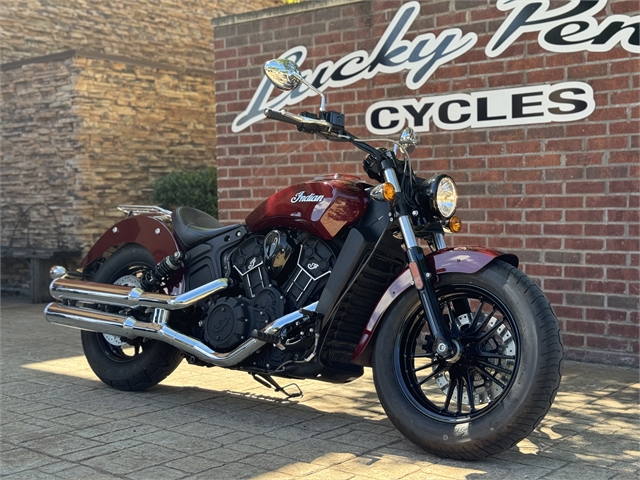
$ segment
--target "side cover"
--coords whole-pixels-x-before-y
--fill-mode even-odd
[[[364,189],[370,186],[357,176],[336,174],[319,177],[307,182],[289,187],[274,194],[257,207],[246,219],[246,224],[251,232],[258,232],[277,227],[292,227],[301,229],[319,237],[324,240],[330,240],[345,226],[356,222],[364,213],[369,200],[368,194]]]
[[[482,247],[454,247],[435,252],[425,256],[429,270],[437,275],[445,273],[462,273],[471,274],[480,270],[493,260],[498,258],[517,267],[519,262],[517,257],[512,254],[506,254],[493,249]],[[355,364],[365,366],[371,366],[371,350],[374,344],[370,343],[374,336],[375,330],[386,311],[393,302],[397,298],[406,290],[413,287],[413,278],[408,268],[403,271],[389,287],[380,299],[364,330],[351,360]]]

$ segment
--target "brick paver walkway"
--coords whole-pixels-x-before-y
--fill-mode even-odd
[[[30,305],[11,299],[3,299],[0,332],[1,338],[0,475],[9,479],[177,479],[184,478],[231,479],[248,478],[271,479],[457,479],[635,479],[640,478],[639,394],[638,371],[583,363],[567,362],[561,390],[550,413],[532,435],[510,451],[485,461],[465,462],[446,460],[429,455],[402,438],[386,417],[377,400],[370,372],[354,383],[340,386],[310,381],[298,382],[304,393],[303,399],[289,401],[256,383],[247,373],[183,365],[162,384],[144,393],[121,393],[102,384],[91,372],[82,355],[79,332],[47,324],[42,314],[43,305]]]

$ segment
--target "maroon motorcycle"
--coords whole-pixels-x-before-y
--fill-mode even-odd
[[[157,207],[123,206],[128,217],[106,232],[89,252],[77,273],[54,267],[50,292],[58,302],[46,306],[46,319],[52,323],[81,329],[83,350],[94,373],[105,383],[120,390],[142,390],[157,384],[173,372],[184,357],[192,365],[225,367],[248,372],[260,383],[293,397],[302,395],[295,384],[282,388],[273,377],[345,383],[359,378],[365,367],[372,367],[376,390],[388,417],[408,439],[436,455],[473,460],[506,450],[527,436],[548,412],[561,379],[562,348],[557,319],[547,299],[533,281],[517,269],[517,257],[484,247],[446,247],[443,234],[460,230],[460,219],[455,216],[457,193],[453,179],[442,173],[423,180],[413,173],[408,155],[417,142],[411,129],[406,129],[392,150],[374,147],[345,130],[343,114],[324,110],[324,96],[319,114],[266,110],[264,116],[295,125],[299,131],[333,141],[348,142],[365,153],[364,168],[375,185],[354,176],[339,174],[319,177],[275,193],[247,216],[245,224],[223,225],[206,213],[184,206],[172,212]],[[302,82],[322,96],[301,75],[295,63],[278,58],[265,64],[265,73],[278,88],[289,91]],[[417,240],[423,239],[431,251],[425,255]]]

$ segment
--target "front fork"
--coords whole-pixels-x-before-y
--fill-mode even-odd
[[[419,245],[412,226],[410,216],[401,194],[401,187],[394,168],[385,168],[383,172],[386,181],[392,184],[396,192],[396,196],[400,199],[397,210],[399,226],[404,239],[409,266],[413,278],[414,286],[417,290],[434,340],[434,349],[436,354],[443,359],[450,361],[459,356],[461,349],[459,343],[451,339],[449,326],[440,308],[435,291],[434,283],[435,279],[435,272],[430,272],[426,263],[423,251]],[[434,241],[438,249],[447,248],[442,234],[435,234]]]

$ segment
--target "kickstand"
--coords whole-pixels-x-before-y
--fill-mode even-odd
[[[278,384],[270,375],[261,373],[251,373],[251,376],[259,383],[264,386],[268,388],[273,388],[277,392],[281,392],[288,398],[301,398],[303,395],[303,393],[297,384],[292,383],[283,387]],[[286,390],[291,387],[297,390],[291,393]]]

